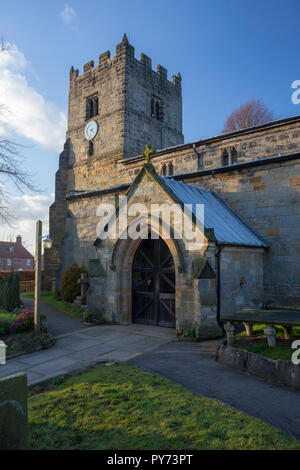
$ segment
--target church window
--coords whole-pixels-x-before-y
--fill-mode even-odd
[[[151,101],[151,117],[154,118],[159,121],[163,121],[164,117],[164,115],[163,102],[159,100],[152,98]]]
[[[156,101],[156,119],[159,120],[160,112],[160,106],[158,101]]]
[[[168,166],[168,172],[169,176],[172,176],[174,171],[173,164],[171,161]]]
[[[229,164],[229,157],[227,149],[224,149],[222,155],[222,166],[228,166]]]
[[[153,97],[151,100],[151,117],[155,117],[155,102]]]
[[[89,119],[97,115],[98,115],[98,97],[96,96],[92,97],[88,97],[86,100],[86,119]]]
[[[231,152],[231,164],[236,164],[237,162],[237,151],[235,147],[232,147]]]
[[[89,141],[88,154],[90,156],[92,156],[94,153],[94,145],[92,141]]]
[[[162,176],[166,176],[166,171],[167,169],[166,164],[163,164],[161,168],[161,174]]]

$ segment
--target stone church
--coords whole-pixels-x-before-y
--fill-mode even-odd
[[[278,307],[299,308],[300,298],[299,258],[300,252],[300,208],[299,199],[300,115],[186,144],[182,133],[182,98],[181,77],[179,73],[169,80],[167,70],[159,64],[154,72],[150,57],[143,54],[137,61],[134,49],[125,35],[112,58],[109,51],[100,55],[98,65],[91,61],[84,65],[83,74],[71,67],[67,134],[56,177],[55,201],[50,208],[50,236],[53,240],[53,247],[45,253],[45,287],[54,286],[58,292],[62,273],[75,262],[88,268],[89,278],[87,308],[105,322],[127,324],[132,322],[176,328],[179,334],[192,329],[200,339],[221,335],[222,315],[245,308]],[[118,220],[123,196],[127,196],[128,212],[132,205],[141,203],[150,210],[153,204],[203,205],[202,236],[204,241],[198,249],[189,250],[186,238],[165,237],[159,219],[154,228],[152,218],[144,214],[128,216],[128,227],[141,223],[157,236],[140,238],[120,237],[102,239],[96,231],[99,220],[98,208],[101,203],[115,206]],[[155,151],[146,161],[143,152],[148,143]],[[172,214],[169,220],[170,229],[174,229],[176,216]],[[192,223],[196,223],[197,215],[192,208]]]

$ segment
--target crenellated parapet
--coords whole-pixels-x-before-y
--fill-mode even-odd
[[[136,67],[137,70],[155,81],[157,80],[158,84],[165,88],[169,86],[173,87],[177,92],[181,93],[181,77],[180,73],[172,76],[172,81],[168,81],[168,70],[160,64],[157,65],[157,69],[156,71],[152,69],[152,59],[144,53],[140,53],[140,60],[135,58],[135,48],[130,44],[126,34],[125,33],[122,40],[123,41],[116,46],[116,55],[112,57],[110,51],[107,51],[99,55],[99,62],[97,67],[92,59],[83,66],[83,74],[79,75],[79,73],[72,65],[70,72],[70,80],[77,79],[75,78],[84,79],[86,74],[90,74],[91,71],[96,72],[101,71],[122,61],[127,62]]]

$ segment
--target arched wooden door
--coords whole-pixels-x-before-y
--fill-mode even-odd
[[[135,255],[132,270],[133,282],[132,280],[133,292],[132,319],[134,323],[171,327],[176,327],[175,302],[175,268],[173,258],[167,245],[162,239],[154,240],[148,239],[142,241]]]

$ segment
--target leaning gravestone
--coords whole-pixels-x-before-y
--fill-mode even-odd
[[[14,375],[8,376],[0,379],[0,450],[18,450],[27,448],[28,436],[28,423],[27,400],[27,376],[23,373],[19,373]]]

